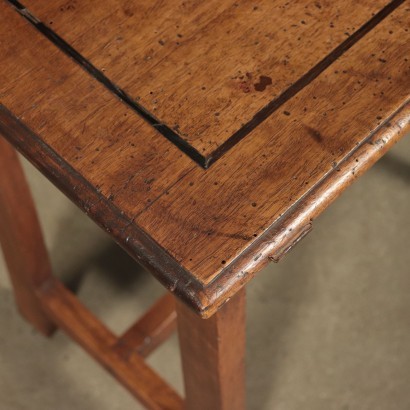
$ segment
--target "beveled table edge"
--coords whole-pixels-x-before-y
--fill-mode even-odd
[[[117,243],[156,277],[167,289],[182,300],[204,319],[210,317],[270,261],[278,262],[291,248],[311,230],[313,220],[321,214],[353,181],[367,170],[379,159],[402,137],[410,130],[410,102],[406,101],[403,105],[376,129],[305,195],[292,205],[287,212],[279,218],[257,239],[215,278],[212,282],[205,286],[186,270],[164,249],[137,225],[128,219],[111,201],[100,194],[97,190],[6,108],[0,104],[0,132],[10,143],[71,200],[101,227],[110,234]]]
[[[214,312],[271,261],[277,262],[311,231],[315,219],[347,188],[360,176],[379,160],[391,147],[410,131],[410,101],[406,101],[402,106],[380,125],[360,144],[351,152],[330,172],[306,194],[290,207],[288,211],[274,222],[260,237],[218,275],[203,291],[206,297],[207,311],[200,313],[205,317],[211,316]]]

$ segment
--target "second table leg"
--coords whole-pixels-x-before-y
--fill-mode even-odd
[[[210,319],[202,319],[181,302],[177,301],[178,327],[184,377],[186,396],[185,409],[190,410],[245,410],[245,330],[246,326],[245,315],[245,289],[239,292],[216,313]]]

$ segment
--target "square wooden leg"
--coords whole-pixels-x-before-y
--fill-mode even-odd
[[[13,287],[16,303],[21,314],[37,329],[45,335],[50,335],[55,330],[55,326],[45,313],[34,290],[51,277],[51,268],[34,205],[20,162],[14,149],[0,136],[0,242],[8,269]]]
[[[100,362],[149,409],[179,409],[183,407],[189,410],[240,410],[245,408],[245,373],[244,368],[245,346],[245,290],[241,291],[208,320],[202,319],[180,302],[176,300],[180,343],[186,391],[185,402],[154,372],[143,362],[143,356],[147,355],[172,332],[175,316],[173,312],[173,297],[167,296],[121,337],[116,337],[82,306],[76,298],[52,277],[51,268],[34,205],[22,168],[15,151],[4,139],[0,137],[0,242],[10,274],[17,305],[22,315],[45,335],[50,335],[55,329],[55,322]]]
[[[186,410],[243,410],[245,406],[245,315],[245,290],[241,290],[214,315],[208,319],[202,319],[177,300],[178,327],[186,394],[185,405]]]

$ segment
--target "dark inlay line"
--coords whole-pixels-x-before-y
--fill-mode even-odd
[[[202,155],[191,145],[183,139],[172,129],[158,119],[113,82],[62,38],[38,19],[22,4],[17,0],[7,0],[17,11],[39,31],[67,55],[73,59],[84,69],[131,108],[146,121],[193,160],[206,169],[206,158]]]
[[[282,105],[292,98],[300,91],[314,80],[334,62],[370,31],[390,14],[398,7],[406,1],[404,0],[393,0],[377,13],[368,21],[349,37],[338,46],[298,80],[275,99],[269,102],[266,106],[256,113],[254,117],[237,131],[206,158],[205,168],[207,168],[218,159],[226,152],[245,137],[265,120]]]
[[[406,0],[393,0],[377,13],[354,33],[339,45],[280,95],[256,113],[252,119],[237,131],[208,156],[204,156],[196,149],[160,120],[138,103],[123,90],[114,83],[63,39],[34,16],[17,0],[6,0],[25,18],[36,28],[62,51],[78,63],[82,67],[105,86],[170,141],[199,165],[206,169],[220,158],[235,145],[244,138],[279,108],[308,85],[363,37],[374,28]]]

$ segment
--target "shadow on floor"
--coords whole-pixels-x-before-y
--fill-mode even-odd
[[[390,173],[395,177],[399,178],[408,184],[410,184],[410,162],[407,160],[395,154],[396,153],[389,152],[380,160],[379,164],[386,172]]]

